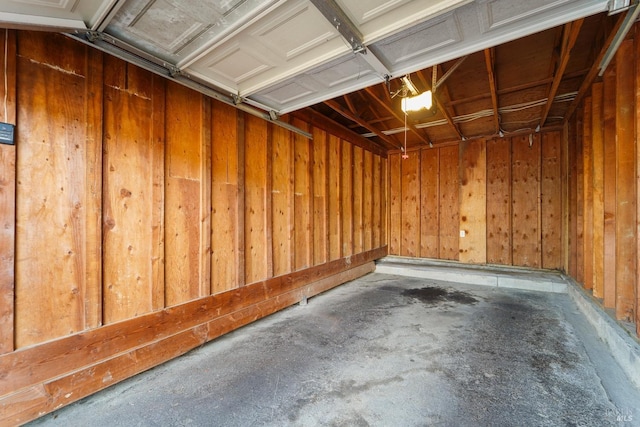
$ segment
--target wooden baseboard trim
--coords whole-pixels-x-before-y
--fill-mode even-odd
[[[222,335],[310,297],[375,270],[374,260],[386,255],[387,246],[371,251],[253,284],[221,294],[211,296],[140,317],[20,350],[0,356],[0,392],[5,395],[0,398],[0,425],[13,425],[27,422],[183,354]]]

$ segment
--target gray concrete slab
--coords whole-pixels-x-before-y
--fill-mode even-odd
[[[183,356],[38,420],[32,425],[53,426],[424,426],[640,426],[640,391],[630,382],[568,294],[546,293],[374,273],[313,298],[304,306],[296,306],[227,335]]]

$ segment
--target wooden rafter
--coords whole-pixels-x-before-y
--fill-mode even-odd
[[[441,101],[437,93],[433,93],[433,99],[447,121],[451,128],[453,128],[458,138],[462,140],[463,136],[458,127],[453,120],[453,118],[445,106]],[[427,81],[422,71],[418,71],[417,75],[423,85],[426,89],[424,90],[431,90],[431,85]]]
[[[570,57],[571,52],[577,40],[581,28],[584,21],[584,19],[579,20],[565,25],[559,62],[556,70],[553,79],[547,98],[547,102],[544,108],[539,125],[543,128],[555,98],[558,89],[561,82]]]
[[[348,95],[344,95],[343,98],[347,106],[352,114],[356,114],[356,110],[357,111],[353,103]]]
[[[619,16],[604,43],[600,51],[594,61],[592,66],[583,81],[574,100],[569,106],[565,115],[564,121],[567,122],[571,117],[587,92],[591,87],[592,84],[598,73],[601,61],[614,39],[624,20],[626,13]]]
[[[495,72],[495,48],[484,49],[485,60],[488,77],[490,88],[494,121],[495,131],[497,134],[500,130],[500,126],[498,107],[497,90],[497,86]]]
[[[404,123],[404,114],[400,113],[388,103],[378,97],[372,87],[365,88],[365,90],[375,102],[383,108],[394,117],[401,122]],[[413,124],[407,123],[407,128],[419,138],[422,143],[426,144],[430,144],[430,140],[423,135]],[[386,91],[386,85],[385,87],[385,93]]]
[[[333,100],[328,100],[323,103],[335,111],[340,114],[344,117],[354,122],[378,136],[380,139],[390,146],[398,149],[402,148],[399,144],[394,141],[388,136],[378,129],[366,121],[357,116],[356,114],[352,113]]]

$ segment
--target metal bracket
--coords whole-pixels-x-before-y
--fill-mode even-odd
[[[311,2],[340,34],[345,41],[350,45],[353,53],[358,54],[362,54],[363,59],[379,74],[382,79],[387,75],[391,74],[389,70],[371,50],[367,49],[364,43],[362,34],[357,27],[334,0],[310,0]]]

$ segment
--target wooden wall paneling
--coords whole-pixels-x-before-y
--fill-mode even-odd
[[[104,199],[103,276],[104,309],[103,316],[104,323],[110,323],[138,316],[158,308],[160,297],[164,302],[163,287],[158,271],[164,261],[160,253],[163,228],[161,214],[163,205],[164,143],[155,139],[163,132],[162,122],[164,97],[159,91],[165,80],[111,57],[105,57],[105,72],[104,89],[105,103],[104,124],[105,134],[103,167]]]
[[[567,141],[568,181],[568,251],[568,272],[571,277],[576,278],[577,276],[577,197],[577,172],[578,156],[576,148],[576,113],[573,117],[567,124]]]
[[[617,81],[616,102],[617,106],[616,123],[617,134],[616,143],[616,187],[617,191],[616,222],[616,317],[621,320],[635,321],[635,299],[637,256],[636,225],[636,175],[635,168],[636,164],[635,133],[635,71],[634,62],[627,59],[633,57],[633,39],[628,39],[622,42],[616,55],[616,73]]]
[[[383,206],[383,199],[387,187],[385,184],[386,177],[382,169],[382,160],[380,156],[374,154],[373,159],[372,184],[371,189],[373,197],[372,204],[372,215],[373,227],[372,242],[373,248],[377,248],[381,246],[384,238],[383,233],[383,221],[385,208]]]
[[[318,265],[328,261],[329,257],[328,250],[329,245],[328,236],[328,181],[327,177],[328,171],[327,152],[328,154],[327,133],[321,129],[314,126],[312,130],[313,138],[313,190],[314,194],[313,207],[314,212],[313,223],[313,246],[314,265]]]
[[[459,143],[460,166],[460,188],[459,261],[474,264],[483,264],[487,262],[487,181],[486,142],[483,138],[470,141],[463,141]]]
[[[541,253],[540,246],[541,238],[539,226],[540,222],[540,203],[539,199],[540,191],[540,135],[536,133],[512,138],[512,217],[513,265],[537,268],[541,267]]]
[[[207,204],[208,197],[203,200],[202,195],[209,192],[202,189],[210,179],[207,169],[211,161],[208,148],[211,142],[209,128],[210,111],[208,99],[178,84],[168,84],[166,96],[166,117],[165,121],[166,137],[165,153],[166,157],[165,202],[164,210],[165,220],[165,295],[166,305],[170,306],[210,294],[209,270],[211,263],[209,257],[211,251],[208,239],[211,235],[210,226],[202,227],[203,220],[206,222],[210,209]]]
[[[439,179],[440,187],[439,191],[440,199],[439,205],[440,229],[439,241],[440,245],[439,252],[441,259],[458,260],[459,256],[459,152],[457,145],[438,148],[440,149]]]
[[[583,154],[584,140],[583,135],[584,109],[583,105],[586,101],[576,109],[576,156],[577,160],[576,165],[576,275],[575,277],[578,283],[584,283],[584,213],[585,209],[584,184],[584,167]]]
[[[565,123],[561,132],[561,150],[560,154],[561,158],[561,210],[562,214],[561,229],[561,237],[562,271],[566,273],[570,271],[570,223],[570,190],[569,186],[570,180],[570,155],[569,126]]]
[[[274,126],[271,156],[272,175],[271,201],[273,210],[272,218],[273,271],[274,277],[293,271],[294,259],[294,168],[294,147],[292,133],[282,127]]]
[[[417,257],[420,253],[420,178],[420,151],[413,150],[405,153],[407,157],[402,159],[400,167],[401,173],[401,228],[400,256]]]
[[[615,57],[605,72],[603,78],[604,87],[603,102],[604,127],[603,168],[603,178],[604,234],[603,238],[604,252],[604,259],[603,272],[604,278],[603,305],[607,308],[615,308],[616,280],[616,263],[615,259],[616,253],[616,74]]]
[[[245,233],[245,283],[248,284],[262,280],[268,277],[273,270],[273,264],[270,256],[268,228],[270,228],[268,212],[271,203],[266,199],[270,189],[269,165],[268,154],[271,150],[269,132],[269,127],[267,122],[251,115],[246,115],[245,120],[245,204],[245,219],[244,223]]]
[[[341,140],[341,169],[340,184],[341,182],[340,200],[342,212],[342,256],[349,256],[353,254],[354,242],[354,213],[353,206],[354,202],[353,183],[353,145],[345,140]]]
[[[217,102],[213,102],[210,122],[212,130],[211,167],[212,171],[211,200],[211,293],[214,294],[240,286],[244,283],[244,261],[241,255],[244,238],[244,229],[241,215],[244,211],[243,203],[244,199],[241,189],[241,185],[244,181],[241,167],[244,163],[240,148],[244,146],[241,138],[244,134],[244,128],[241,124],[243,116],[233,107]]]
[[[354,145],[353,150],[353,252],[358,253],[364,251],[364,196],[363,192],[364,166],[364,157],[363,148]]]
[[[294,193],[295,197],[294,202],[295,243],[294,250],[295,257],[294,262],[294,269],[298,270],[312,266],[313,260],[313,239],[312,235],[313,225],[313,198],[311,192],[313,188],[312,159],[312,141],[298,134],[294,134],[293,139],[295,149],[294,184]],[[293,121],[294,126],[309,132],[309,127],[306,123],[294,118]]]
[[[45,49],[47,34],[21,32],[11,50],[18,59],[14,63],[17,79],[12,86],[19,89],[8,106],[7,118],[18,125],[15,147],[2,147],[9,173],[16,169],[15,254],[15,349],[75,333],[100,324],[101,297],[99,259],[101,238],[100,229],[101,191],[101,152],[102,56],[61,36],[54,36],[60,49]],[[15,149],[16,168],[10,168],[14,158],[11,149]],[[4,286],[11,287],[11,273]],[[15,117],[12,107],[16,104],[18,109]],[[11,313],[3,313],[4,321]],[[10,226],[7,234],[13,234]]]
[[[604,130],[603,91],[604,87],[602,82],[597,82],[592,85],[592,128],[591,132],[592,138],[592,180],[593,202],[592,212],[593,220],[593,246],[592,250],[593,266],[593,296],[597,298],[602,299],[604,295]]]
[[[511,190],[511,138],[496,138],[486,141],[487,173],[486,207],[487,215],[487,262],[495,264],[512,265]]]
[[[439,258],[439,211],[438,207],[439,195],[439,173],[438,169],[439,159],[439,149],[425,148],[420,151],[421,158],[420,163],[420,240],[420,257],[431,258]]]
[[[389,217],[389,253],[392,255],[401,255],[402,223],[403,223],[402,212],[402,186],[401,163],[402,161],[400,153],[395,153],[388,156],[390,166],[389,175],[390,194]]]
[[[369,150],[364,150],[363,165],[363,237],[363,250],[367,251],[373,249],[373,230],[374,226],[373,217],[373,199],[375,190],[375,186],[373,180],[373,155]]]
[[[328,193],[329,203],[329,260],[339,259],[342,255],[342,216],[343,214],[341,200],[341,171],[342,167],[341,154],[342,150],[341,145],[341,139],[330,134],[329,139],[329,162],[328,166],[329,174],[329,189]]]
[[[541,224],[542,268],[549,269],[563,269],[563,263],[562,230],[563,229],[562,214],[563,201],[562,196],[562,165],[561,161],[562,137],[560,131],[542,133],[541,160]]]
[[[635,306],[635,317],[636,335],[640,339],[640,264],[637,260],[637,257],[640,256],[640,144],[638,141],[638,136],[640,133],[640,106],[640,78],[637,78],[640,74],[640,28],[637,23],[634,28],[635,54],[635,73],[636,77],[635,82],[635,115],[636,119],[635,128],[636,154],[635,162],[636,172],[636,237],[636,261],[635,272],[636,288],[635,293],[636,297]]]
[[[593,260],[593,239],[594,235],[593,228],[593,155],[592,150],[593,146],[592,131],[592,109],[593,101],[592,96],[587,96],[584,101],[583,120],[583,153],[582,157],[583,161],[583,194],[584,208],[583,215],[583,269],[584,271],[583,284],[586,289],[593,289],[593,273],[594,269]]]
[[[0,144],[0,354],[14,351],[14,290],[15,278],[14,265],[15,261],[16,195],[16,145]],[[6,116],[4,108],[0,110],[0,120],[7,123],[16,124],[16,35],[14,31],[5,30],[0,33],[0,45],[7,47],[0,52],[4,66],[0,72],[0,79],[7,82],[7,86],[0,85],[0,98],[6,100]]]
[[[388,250],[389,236],[388,238],[389,230],[389,221],[388,217],[389,211],[387,207],[390,199],[390,187],[388,170],[389,172],[389,161],[387,157],[381,158],[381,199],[381,222],[380,220],[382,243],[381,241],[381,246],[387,246],[387,252]]]

